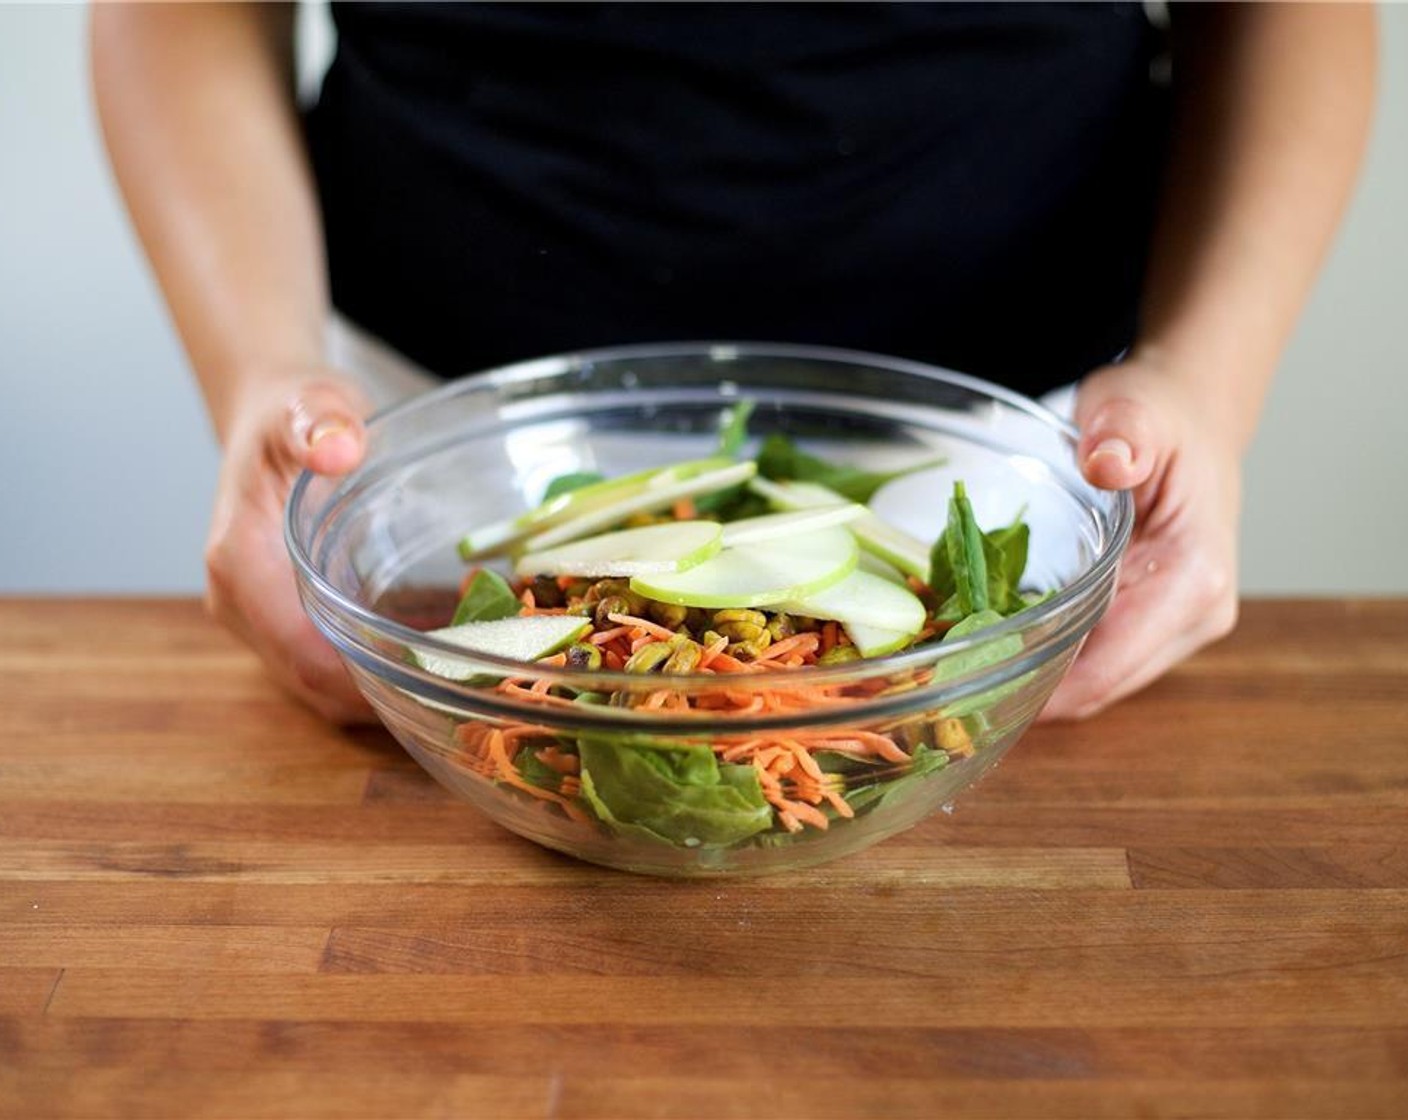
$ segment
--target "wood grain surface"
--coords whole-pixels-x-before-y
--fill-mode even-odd
[[[650,880],[577,864],[509,835],[445,795],[380,731],[337,732],[283,700],[250,657],[188,601],[0,601],[0,1116],[41,1117],[1403,1117],[1408,1116],[1408,601],[1248,602],[1239,631],[1137,698],[1082,726],[1039,726],[950,814],[841,863],[779,878],[684,883]]]

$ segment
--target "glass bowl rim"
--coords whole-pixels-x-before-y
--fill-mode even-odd
[[[376,411],[365,421],[369,430],[404,413],[433,406],[438,401],[479,387],[490,389],[523,380],[564,374],[593,363],[664,358],[704,358],[716,361],[779,358],[851,363],[949,384],[1000,402],[1044,425],[1073,444],[1080,434],[1073,424],[1031,398],[980,378],[916,361],[859,350],[802,344],[716,340],[635,344],[574,351],[530,359],[449,379],[442,385]],[[1041,602],[940,648],[931,644],[886,655],[806,670],[806,682],[819,685],[868,679],[921,667],[1075,612],[1114,573],[1133,530],[1133,501],[1128,491],[1107,491],[1112,501],[1106,545],[1082,573]],[[345,596],[319,573],[296,527],[309,486],[316,476],[306,470],[299,473],[285,505],[283,530],[286,546],[297,572],[316,597],[383,639],[505,671],[505,675],[579,685],[584,675],[603,686],[638,690],[650,683],[637,674],[602,669],[590,672],[508,659],[465,649],[383,616]],[[682,674],[668,678],[672,687],[688,691],[716,688],[776,688],[799,685],[796,669],[779,669],[747,674],[748,681],[712,678],[704,674]],[[406,663],[400,669],[473,707],[481,691]],[[1022,654],[986,665],[972,675],[975,680],[998,675]],[[964,684],[970,678],[958,676],[938,687]],[[652,689],[667,687],[654,675]],[[1058,642],[1064,626],[1047,639]],[[921,688],[926,694],[936,688],[931,684]]]

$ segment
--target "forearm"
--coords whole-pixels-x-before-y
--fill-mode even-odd
[[[1136,355],[1148,365],[1181,380],[1196,399],[1211,402],[1207,414],[1238,452],[1250,441],[1271,377],[1349,196],[1363,152],[1373,104],[1376,61],[1375,15],[1369,6],[1235,4],[1190,7],[1174,11],[1175,117],[1169,167],[1154,241]]]
[[[217,433],[224,439],[243,402],[265,383],[320,361],[327,303],[323,249],[315,197],[300,136],[293,90],[291,5],[95,5],[92,18],[93,79],[100,118],[117,178],[202,388]]]

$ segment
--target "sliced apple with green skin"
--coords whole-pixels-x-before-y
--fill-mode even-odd
[[[915,635],[923,629],[927,613],[923,604],[908,588],[857,569],[843,579],[816,593],[788,600],[780,609],[797,616],[839,621],[845,624],[855,623],[874,628]]]
[[[718,523],[706,521],[681,521],[617,531],[580,539],[538,552],[526,554],[518,560],[514,570],[521,577],[545,576],[628,577],[642,574],[683,571],[707,560],[721,550],[724,531]]]
[[[807,533],[847,523],[866,513],[865,507],[854,502],[843,505],[760,515],[725,523],[723,527],[723,548],[762,543],[799,534]]]
[[[591,619],[569,615],[528,615],[489,621],[475,622],[429,631],[425,636],[475,652],[527,663],[551,655],[586,634],[591,626]],[[425,671],[450,680],[465,681],[483,672],[483,667],[471,662],[429,651],[412,649],[412,661]]]
[[[862,548],[884,560],[906,574],[915,576],[927,584],[930,577],[930,547],[912,535],[891,525],[872,512],[867,511],[847,524],[848,528],[854,533]],[[846,504],[848,500],[842,495],[818,483],[799,481],[782,482],[754,477],[748,487],[781,510],[791,511]]]
[[[715,456],[645,470],[622,477],[602,480],[559,494],[518,516],[478,528],[463,537],[458,545],[461,556],[466,561],[506,550],[529,537],[595,509],[611,505],[647,491],[652,487],[665,487],[733,466],[735,461],[727,457]]]
[[[631,589],[644,596],[671,604],[716,609],[768,606],[809,596],[845,578],[855,569],[859,551],[855,538],[843,527],[834,527],[757,544],[727,548],[711,559],[684,572],[636,576],[631,581]]]
[[[907,586],[906,577],[901,571],[886,561],[880,558],[873,553],[863,550],[859,556],[858,569],[879,577],[896,584]]]
[[[916,635],[908,632],[887,630],[863,623],[853,621],[841,623],[855,648],[862,657],[869,658],[884,656],[904,649],[912,642]]]
[[[725,489],[748,481],[757,470],[753,461],[737,462],[728,461],[730,465],[685,478],[671,481],[653,482],[641,491],[587,511],[529,538],[524,546],[528,552],[540,551],[574,540],[595,534],[616,524],[635,514],[650,513],[665,509],[679,500]]]

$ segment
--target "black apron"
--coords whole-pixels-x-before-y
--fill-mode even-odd
[[[305,125],[322,204],[333,302],[347,316],[428,369],[448,377],[532,356],[612,344],[694,339],[806,342],[880,351],[975,373],[1036,394],[1116,356],[1132,340],[1165,136],[1165,96],[1149,79],[1160,41],[1138,5],[963,4],[725,5],[666,4],[463,5],[334,3],[339,47]]]

